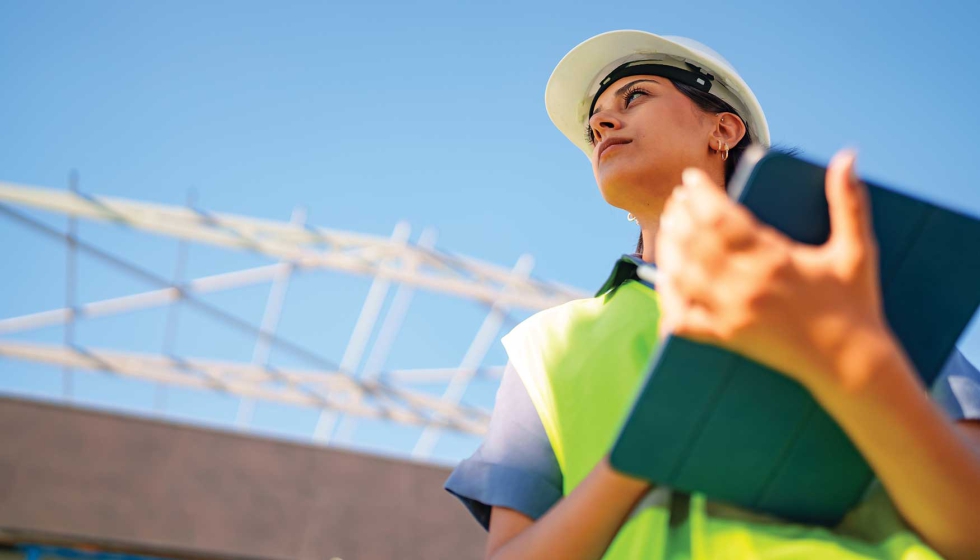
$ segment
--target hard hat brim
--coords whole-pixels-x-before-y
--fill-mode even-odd
[[[710,92],[733,106],[749,127],[752,140],[768,148],[770,144],[768,125],[760,104],[751,90],[730,64],[711,49],[682,38],[664,37],[643,31],[621,30],[597,35],[576,46],[563,57],[554,70],[546,86],[545,103],[549,117],[559,130],[587,155],[591,155],[593,148],[587,140],[585,134],[589,108],[601,80],[622,63],[653,57],[665,57],[676,62],[688,62],[715,76]]]

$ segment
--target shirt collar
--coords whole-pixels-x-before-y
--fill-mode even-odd
[[[647,264],[637,254],[623,254],[616,262],[609,276],[605,282],[595,295],[597,297],[614,290],[628,280],[635,280],[651,288],[655,288],[652,284],[639,278],[636,272],[638,267]]]

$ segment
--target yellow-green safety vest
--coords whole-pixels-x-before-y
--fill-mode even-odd
[[[643,379],[646,368],[659,343],[658,332],[659,307],[657,291],[635,279],[636,261],[624,256],[596,297],[573,301],[538,313],[521,323],[502,339],[508,356],[525,385],[545,429],[563,475],[563,495],[569,495],[609,451]],[[740,560],[827,559],[935,560],[941,557],[924,544],[902,521],[880,486],[876,486],[854,510],[834,529],[793,524],[709,501],[702,494],[681,495],[656,487],[638,503],[602,558],[609,560],[642,559]],[[677,507],[680,500],[687,500],[686,508]]]

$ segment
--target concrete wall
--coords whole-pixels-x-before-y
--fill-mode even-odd
[[[0,533],[7,542],[20,539],[90,543],[136,552],[208,558],[300,559],[481,558],[486,534],[455,499],[441,488],[449,470],[437,467],[384,459],[336,450],[0,397]]]

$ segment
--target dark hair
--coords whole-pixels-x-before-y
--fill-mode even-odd
[[[729,149],[729,154],[725,164],[725,182],[728,183],[742,155],[751,142],[749,128],[745,120],[730,104],[711,94],[682,83],[671,80],[676,89],[689,98],[698,108],[707,113],[717,114],[725,112],[732,113],[739,117],[746,126],[746,132],[742,139],[734,146]],[[643,240],[641,232],[638,240],[635,252],[640,255],[643,251]]]

